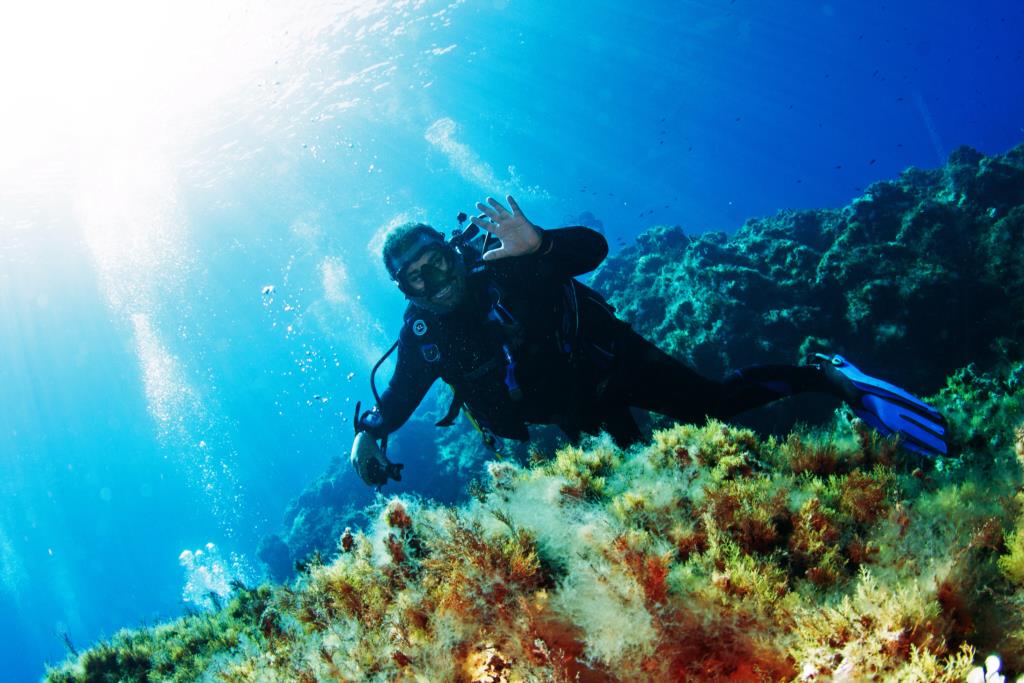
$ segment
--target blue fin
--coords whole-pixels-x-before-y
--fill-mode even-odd
[[[830,368],[845,377],[846,400],[856,415],[884,436],[895,433],[900,436],[900,445],[907,449],[928,457],[945,456],[947,451],[945,419],[938,411],[906,391],[885,381],[865,374],[840,355],[828,356],[819,354],[826,362],[823,368],[827,374]]]

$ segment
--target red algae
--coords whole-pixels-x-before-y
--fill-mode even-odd
[[[868,525],[874,522],[886,507],[888,481],[864,472],[854,471],[846,476],[842,484],[839,505],[840,510],[849,515],[859,524]]]
[[[386,512],[388,525],[393,528],[404,530],[410,529],[412,525],[412,521],[405,507],[401,502],[396,500],[389,504]]]
[[[334,561],[313,564],[293,589],[276,589],[272,603],[259,610],[246,636],[254,645],[223,659],[227,680],[254,683],[265,678],[388,681],[444,680],[480,683],[508,683],[521,680],[628,682],[792,680],[805,673],[823,680],[849,670],[854,678],[954,681],[966,676],[975,643],[1003,642],[978,629],[981,617],[992,612],[965,567],[988,561],[988,579],[996,578],[995,558],[1018,542],[1002,536],[1021,509],[1010,494],[991,497],[991,505],[957,506],[958,496],[970,495],[935,474],[932,494],[909,470],[903,475],[885,467],[824,474],[767,469],[745,454],[780,463],[795,444],[758,443],[746,431],[713,425],[678,427],[648,448],[622,453],[602,444],[599,452],[568,451],[557,462],[502,469],[500,486],[482,488],[472,503],[459,509],[392,499],[379,512],[375,527],[366,533],[343,532]],[[849,435],[845,452],[869,462],[876,459]],[[1012,597],[1010,582],[987,581],[986,591]],[[949,520],[951,508],[972,518]],[[915,529],[931,528],[927,545]],[[682,473],[680,449],[691,459]],[[884,439],[869,446],[884,450]]]
[[[984,359],[1009,365],[997,374],[964,367],[931,402],[950,420],[950,458],[911,464],[896,442],[843,412],[821,431],[801,430],[781,442],[723,423],[678,426],[658,433],[652,443],[623,452],[603,438],[552,454],[531,451],[530,462],[488,467],[490,477],[463,506],[392,498],[363,533],[328,533],[320,550],[339,553],[327,561],[308,562],[289,586],[238,587],[223,608],[116,635],[47,674],[50,683],[146,678],[232,681],[449,681],[491,683],[532,680],[607,683],[649,681],[906,680],[963,682],[976,655],[1003,649],[1010,675],[1019,673],[1024,630],[1024,521],[1021,510],[1024,451],[1020,297],[975,297],[971,320],[992,322],[999,338]],[[960,286],[969,279],[986,291],[1004,291],[1006,270],[990,263],[1017,263],[1022,208],[998,201],[1024,177],[1024,146],[995,159],[959,149],[943,171],[908,170],[898,181],[882,182],[841,212],[787,212],[748,224],[735,235],[686,236],[679,228],[658,228],[606,264],[593,278],[637,329],[680,358],[715,347],[715,364],[734,365],[742,358],[782,356],[833,342],[852,356],[875,353],[879,322],[891,329],[889,349],[906,348],[912,339],[945,339],[903,365],[921,385],[971,361],[985,330],[932,315],[934,294],[963,304],[976,289]],[[756,298],[731,296],[729,286],[749,292],[760,283],[778,287],[802,319],[824,324],[820,333],[799,325],[779,325],[782,336],[735,334],[761,315]],[[954,232],[976,248],[950,252]],[[887,286],[909,305],[894,307]]]

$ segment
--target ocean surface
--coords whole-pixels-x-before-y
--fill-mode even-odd
[[[910,166],[937,167],[960,144],[997,154],[1024,140],[1024,5],[1010,1],[802,2],[703,1],[554,3],[535,0],[355,2],[99,2],[6,3],[0,11],[0,452],[0,653],[5,681],[38,680],[45,666],[118,630],[180,615],[232,578],[259,582],[258,540],[279,529],[287,503],[350,446],[355,401],[370,402],[369,369],[396,336],[404,303],[379,264],[380,234],[396,222],[421,219],[447,231],[483,197],[513,194],[533,222],[546,227],[581,223],[602,229],[615,251],[652,224],[679,224],[688,232],[733,231],[747,219],[789,208],[836,207]],[[352,504],[368,504],[373,493],[351,475]],[[413,465],[400,490],[433,493],[418,487]]]

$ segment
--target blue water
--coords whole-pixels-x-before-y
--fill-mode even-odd
[[[729,2],[567,3],[497,0],[492,2],[244,3],[214,15],[182,2],[155,17],[125,5],[81,17],[49,12],[15,24],[31,50],[16,62],[21,81],[4,99],[25,115],[5,121],[0,141],[21,151],[0,163],[0,650],[7,680],[34,680],[65,655],[62,632],[80,649],[116,630],[181,614],[186,575],[178,554],[214,543],[222,563],[250,582],[259,579],[256,542],[280,527],[285,505],[350,444],[353,404],[370,400],[367,371],[398,330],[402,303],[373,254],[374,238],[391,222],[417,218],[450,230],[456,214],[488,195],[514,194],[530,218],[544,227],[597,218],[615,249],[654,223],[681,224],[687,231],[734,230],[747,219],[785,208],[841,207],[873,181],[891,178],[908,166],[935,167],[961,143],[996,154],[1024,140],[1023,7],[1016,2]],[[403,489],[421,491],[430,463],[412,463]],[[147,43],[145,31],[170,25],[173,40]],[[371,493],[351,476],[353,505],[369,503]],[[81,48],[46,41],[54,29]]]

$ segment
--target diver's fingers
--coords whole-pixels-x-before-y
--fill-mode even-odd
[[[523,212],[511,194],[506,195],[506,200],[512,210],[513,215],[522,216]]]
[[[498,224],[485,214],[480,214],[482,215],[472,217],[471,222],[479,228],[489,232],[494,232],[499,228]]]
[[[502,246],[498,248],[490,250],[483,254],[482,259],[486,261],[491,261],[506,258],[510,255],[505,247]]]
[[[498,219],[498,213],[493,209],[489,206],[481,202],[477,202],[476,207],[487,217],[496,222]]]
[[[510,215],[506,208],[497,200],[492,197],[487,198],[488,203],[492,206],[500,218],[503,219],[509,217]]]

